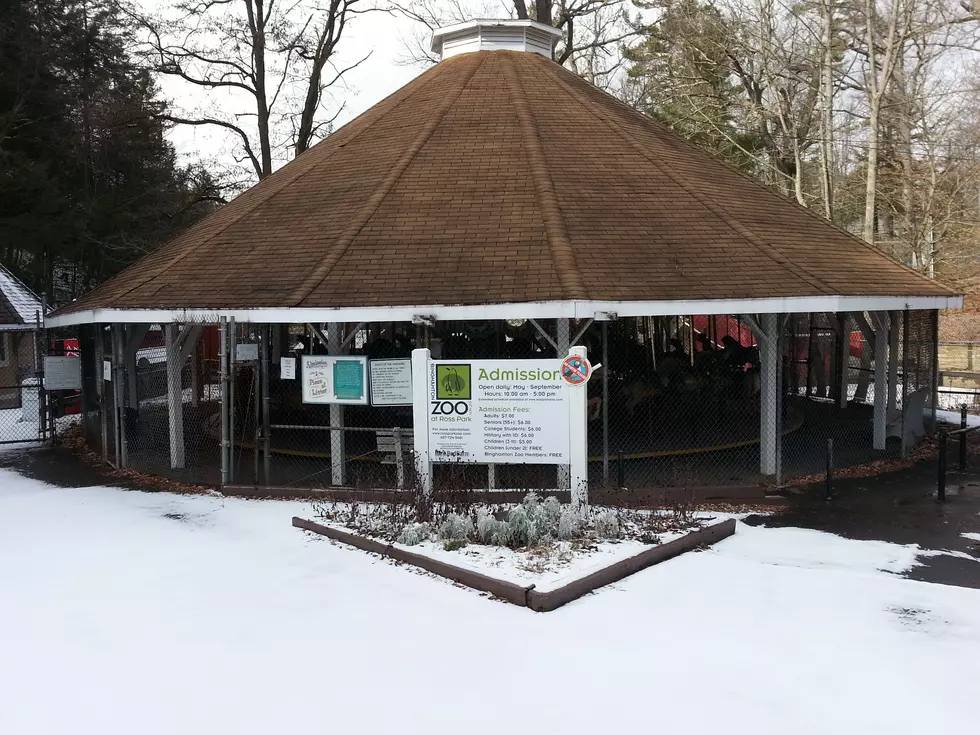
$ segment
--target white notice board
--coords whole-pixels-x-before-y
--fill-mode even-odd
[[[80,357],[46,356],[44,360],[44,386],[46,390],[81,390]]]
[[[412,387],[412,367],[410,358],[403,359],[369,360],[370,392],[371,405],[378,406],[403,406],[412,405],[413,400]]]
[[[561,359],[542,360],[476,360],[465,362],[429,361],[426,390],[429,455],[433,462],[457,462],[535,464],[568,464],[570,460],[570,415],[569,392],[586,388],[569,386],[561,377]]]
[[[317,404],[333,404],[364,405],[368,404],[367,375],[367,357],[335,355],[337,356],[302,355],[302,399],[304,403]]]
[[[235,361],[244,362],[257,361],[259,358],[258,344],[254,343],[240,343],[236,345]]]

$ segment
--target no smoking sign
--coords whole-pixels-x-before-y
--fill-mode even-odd
[[[561,377],[568,383],[572,385],[584,385],[589,379],[592,372],[592,367],[587,358],[576,356],[570,356],[563,361],[561,369]]]

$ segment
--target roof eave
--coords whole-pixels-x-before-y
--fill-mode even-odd
[[[596,300],[573,300],[456,305],[430,304],[387,306],[216,308],[206,307],[130,309],[122,308],[83,309],[47,316],[46,327],[61,327],[95,323],[160,323],[183,322],[216,323],[223,317],[242,322],[269,323],[311,323],[409,321],[422,316],[438,321],[543,318],[594,318],[598,315],[642,316],[870,311],[923,310],[963,307],[963,296],[951,293],[947,295],[833,295],[761,298],[699,299],[644,301]]]

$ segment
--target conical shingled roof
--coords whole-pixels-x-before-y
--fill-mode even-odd
[[[510,51],[478,51],[446,59],[176,239],[65,309],[239,308],[463,305],[581,299],[621,301],[732,299],[831,295],[952,296],[951,292],[678,138],[660,125],[540,55]]]

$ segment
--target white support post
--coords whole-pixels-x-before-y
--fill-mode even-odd
[[[888,332],[890,319],[888,312],[872,312],[870,316],[875,331],[874,348],[874,393],[873,426],[873,447],[877,450],[886,449],[888,395],[887,372],[889,336]]]
[[[412,356],[413,403],[413,435],[416,469],[418,483],[424,494],[429,495],[432,491],[432,469],[429,445],[428,417],[429,373],[430,353],[427,348],[413,349]]]
[[[557,356],[562,360],[568,354],[570,346],[570,328],[569,319],[565,318],[560,318],[556,320],[556,339],[555,344]],[[570,488],[570,469],[569,465],[559,465],[557,475],[557,488],[562,489]]]
[[[576,386],[566,385],[562,388],[569,392],[569,418],[570,466],[570,498],[572,506],[577,509],[586,509],[589,503],[588,490],[588,394],[587,383]],[[568,356],[575,356],[584,359],[588,356],[585,347],[577,346],[569,349]]]
[[[778,343],[778,316],[774,314],[762,314],[760,320],[758,338],[759,344],[760,374],[760,473],[764,476],[775,476],[777,469],[778,395],[778,376],[779,366]]]
[[[344,409],[342,405],[330,404],[330,450],[332,475],[331,484],[335,486],[341,486],[345,484],[345,452]],[[328,326],[327,341],[329,355],[339,355],[344,353],[341,331],[341,323],[330,323]]]
[[[164,324],[168,395],[169,438],[171,469],[182,469],[185,465],[185,449],[183,425],[183,408],[181,375],[182,369],[182,344],[179,324]]]
[[[889,342],[888,373],[888,412],[897,411],[898,366],[899,350],[899,339],[901,327],[901,311],[890,311],[889,315],[890,319]]]

